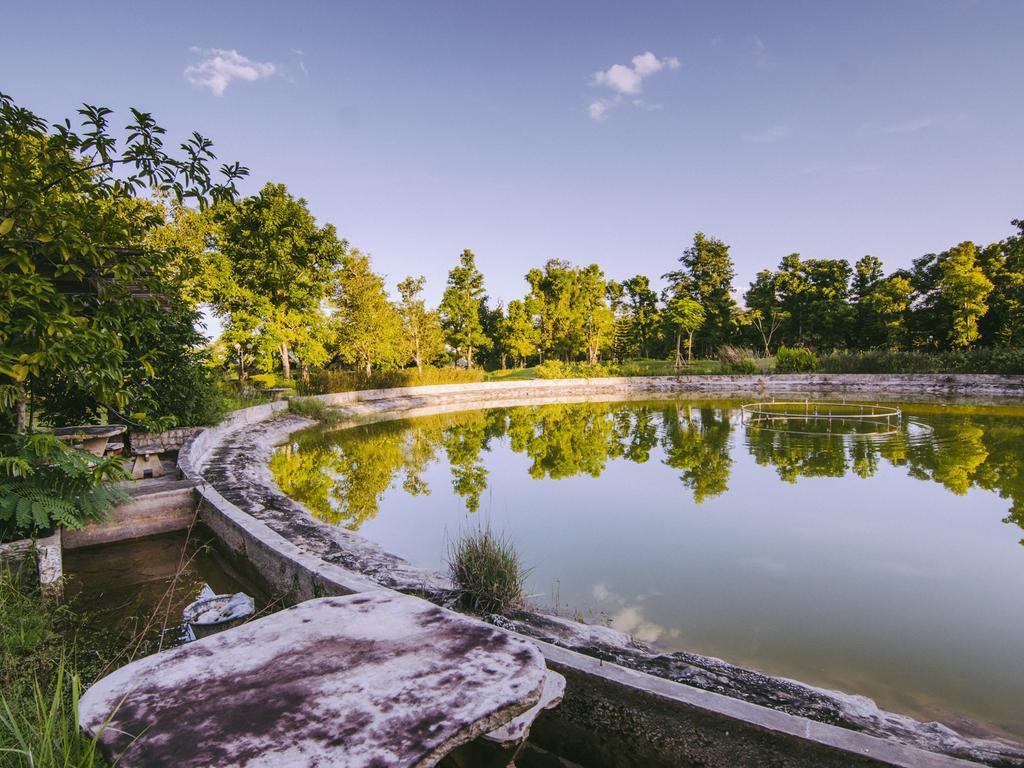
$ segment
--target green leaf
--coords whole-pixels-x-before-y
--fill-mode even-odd
[[[13,229],[14,223],[14,219],[11,217],[6,217],[0,224],[0,236],[6,235]]]

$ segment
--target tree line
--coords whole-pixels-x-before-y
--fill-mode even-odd
[[[473,251],[464,249],[450,270],[440,304],[432,309],[423,301],[424,276],[408,276],[398,284],[398,298],[391,297],[368,256],[339,239],[333,227],[317,225],[303,200],[290,195],[283,185],[267,184],[257,195],[201,212],[176,210],[169,218],[168,240],[191,232],[182,219],[201,215],[205,232],[191,256],[201,266],[202,299],[226,320],[221,353],[233,350],[243,375],[246,358],[268,371],[277,359],[286,377],[295,363],[302,372],[327,365],[349,366],[368,373],[397,367],[437,365],[501,368],[553,361],[594,363],[639,358],[674,359],[715,355],[724,345],[746,345],[768,358],[783,344],[822,351],[875,349],[941,351],[985,347],[1020,347],[1024,338],[1024,221],[1014,220],[1015,233],[985,247],[967,241],[887,274],[878,258],[868,254],[852,265],[844,259],[807,259],[796,253],[784,256],[776,269],[761,270],[738,302],[734,288],[735,269],[728,244],[699,232],[662,279],[666,286],[658,292],[645,274],[613,280],[597,264],[579,265],[555,258],[525,273],[526,294],[505,304],[491,301]]]

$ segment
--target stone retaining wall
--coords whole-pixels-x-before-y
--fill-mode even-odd
[[[935,766],[942,768],[977,764],[765,707],[629,669],[534,638],[550,664],[569,678],[566,702],[537,721],[535,740],[545,749],[592,768],[619,766],[742,765],[809,766]],[[757,397],[817,391],[893,394],[966,394],[1000,397],[1024,395],[1024,377],[919,375],[895,376],[837,375],[796,375],[788,376],[703,376],[514,381],[336,393],[317,397],[353,417],[393,418],[432,409],[452,410],[527,401],[553,401],[685,393],[749,394]],[[198,482],[202,518],[229,549],[252,564],[265,584],[297,599],[385,588],[380,583],[336,563],[325,561],[302,539],[298,545],[224,497],[204,476],[206,465],[240,431],[276,416],[288,404],[272,403],[234,413],[224,424],[193,437],[180,452],[179,465],[185,476]],[[1024,753],[986,752],[986,742],[959,741],[951,730],[950,749],[995,764],[1024,766]],[[279,440],[304,424],[283,420],[279,429],[259,427]],[[237,479],[242,486],[249,478],[257,485],[267,480],[255,475]],[[259,472],[243,461],[239,472]]]

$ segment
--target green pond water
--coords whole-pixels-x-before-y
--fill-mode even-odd
[[[662,400],[498,408],[299,433],[276,453],[271,464],[280,486],[325,521],[353,530],[415,563],[444,570],[448,543],[462,531],[487,523],[512,538],[530,572],[531,601],[566,616],[609,625],[656,646],[711,655],[764,672],[871,697],[885,708],[947,723],[971,733],[1024,736],[1024,407],[904,403],[901,422],[744,421],[737,401]]]

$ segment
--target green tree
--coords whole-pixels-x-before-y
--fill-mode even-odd
[[[675,354],[674,365],[677,370],[681,367],[681,338],[684,333],[687,337],[687,360],[692,362],[692,350],[694,334],[703,326],[706,317],[704,308],[698,301],[685,294],[677,294],[667,298],[665,313],[666,317],[675,330]]]
[[[757,331],[766,357],[771,357],[773,338],[789,319],[789,314],[782,309],[778,293],[777,277],[775,273],[767,269],[759,272],[744,297],[747,310],[747,318],[751,327]]]
[[[539,333],[523,301],[519,300],[514,300],[509,302],[505,316],[499,328],[498,341],[503,357],[507,354],[522,368],[527,358],[536,354],[538,349]]]
[[[1024,221],[1014,219],[1013,224],[1019,231],[1001,242],[991,244],[978,253],[978,263],[987,278],[993,283],[994,289],[988,298],[989,309],[979,320],[980,343],[989,346],[1019,347],[1024,345]]]
[[[153,381],[161,377],[151,360],[161,344],[159,321],[165,311],[158,296],[177,299],[164,268],[168,254],[147,246],[147,236],[164,223],[159,206],[138,196],[151,189],[202,205],[231,198],[246,170],[237,164],[221,167],[222,181],[215,181],[208,164],[214,159],[211,142],[195,133],[174,157],[163,148],[163,130],[148,113],[134,110],[122,144],[109,128],[111,109],[88,105],[79,110],[83,127],[74,129],[69,119],[53,127],[5,94],[0,94],[0,305],[0,498],[0,526],[24,530],[45,528],[51,521],[73,526],[106,510],[112,498],[102,486],[121,475],[117,461],[100,460],[64,446],[51,436],[32,433],[28,400],[36,382],[70,381],[113,418],[123,418],[125,409],[154,404]],[[148,412],[135,412],[130,418],[156,428],[170,421]]]
[[[437,312],[428,310],[421,295],[426,279],[422,276],[415,278],[409,276],[397,285],[401,299],[398,310],[401,317],[403,329],[409,344],[410,355],[418,370],[422,372],[424,364],[433,364],[445,354],[444,334]]]
[[[876,310],[876,303],[873,298],[883,280],[884,274],[881,261],[876,256],[866,255],[854,264],[852,288],[853,312],[853,323],[849,337],[850,344],[863,348],[872,347],[882,343],[884,335],[881,320]]]
[[[679,260],[681,269],[667,273],[662,277],[669,281],[669,291],[672,296],[686,294],[700,303],[705,312],[705,321],[697,337],[698,345],[706,352],[716,349],[730,340],[734,332],[735,303],[731,296],[732,284],[735,273],[728,246],[720,240],[696,232],[692,247],[685,250]]]
[[[343,257],[335,279],[332,322],[335,328],[337,353],[341,360],[363,370],[368,377],[374,369],[390,369],[403,365],[408,358],[407,339],[403,331],[402,317],[388,298],[382,277],[372,271],[369,257],[354,249]]]
[[[283,184],[267,183],[257,195],[217,209],[214,243],[230,263],[230,278],[217,287],[213,305],[239,334],[257,337],[264,349],[277,350],[285,379],[291,376],[290,354],[301,339],[308,350],[313,347],[308,322],[319,312],[331,289],[331,278],[347,251],[347,242],[339,239],[332,225],[318,226],[304,199],[292,197]]]
[[[447,337],[447,342],[458,356],[464,356],[468,367],[472,367],[474,351],[489,346],[490,341],[483,330],[481,315],[485,295],[483,275],[476,266],[474,254],[467,248],[460,256],[459,264],[449,272],[448,283],[439,308],[442,325]]]
[[[952,309],[952,325],[949,338],[950,345],[955,348],[969,348],[979,338],[978,321],[988,310],[987,299],[994,286],[977,264],[977,249],[973,243],[967,241],[950,250],[941,264],[941,277],[938,289],[946,302]]]
[[[631,347],[637,356],[644,358],[651,357],[661,323],[657,304],[658,298],[657,294],[650,286],[650,280],[646,276],[637,275],[622,282],[625,315]]]
[[[592,365],[598,362],[603,347],[610,345],[615,316],[606,302],[606,292],[607,282],[601,269],[595,263],[576,271],[576,286],[574,304],[581,334],[583,338],[588,363]]]
[[[908,332],[907,317],[910,310],[913,291],[910,281],[905,275],[895,274],[876,283],[866,300],[867,310],[881,324],[883,341],[890,349],[899,349],[905,346]]]

